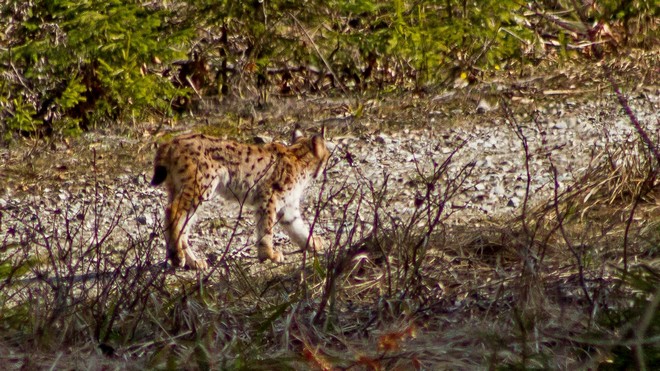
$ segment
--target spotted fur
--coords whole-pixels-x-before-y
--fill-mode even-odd
[[[278,143],[259,145],[246,144],[224,140],[201,134],[192,134],[179,136],[159,147],[154,163],[154,173],[151,184],[155,186],[165,182],[168,195],[168,205],[165,210],[165,236],[168,258],[174,266],[187,266],[194,269],[207,269],[206,259],[198,259],[190,248],[188,241],[188,234],[195,221],[195,212],[202,203],[219,194],[226,199],[255,206],[258,259],[263,262],[267,259],[280,263],[283,259],[282,253],[273,249],[272,232],[277,222],[298,246],[312,250],[322,249],[322,239],[316,235],[309,236],[310,229],[301,217],[300,206],[304,191],[310,180],[320,175],[330,155],[322,134],[305,138],[297,129],[293,136],[293,144],[288,146]]]

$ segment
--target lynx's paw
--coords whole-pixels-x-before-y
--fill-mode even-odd
[[[208,264],[204,259],[200,259],[195,256],[193,252],[189,249],[185,249],[185,266],[189,268],[189,269],[198,270],[205,270],[208,268]]]
[[[167,258],[171,263],[171,265],[175,268],[184,268],[187,262],[186,257],[183,251],[176,250],[174,251],[168,250],[167,253]]]
[[[208,263],[201,259],[197,259],[199,260],[190,261],[186,261],[186,267],[193,270],[199,270],[203,271],[207,269],[208,267]]]
[[[271,247],[259,246],[258,251],[258,258],[260,263],[266,262],[264,261],[269,260],[275,263],[282,263],[284,260],[283,255],[281,251],[274,251]]]

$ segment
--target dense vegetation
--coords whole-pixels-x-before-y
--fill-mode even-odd
[[[628,45],[649,47],[658,40],[657,28],[651,27],[658,12],[652,0],[596,2],[575,9],[572,1],[463,0],[387,1],[288,1],[159,1],[145,2],[126,0],[98,1],[85,0],[9,1],[0,4],[0,64],[3,70],[0,85],[0,133],[6,140],[14,134],[72,134],[100,125],[129,123],[136,120],[165,117],[190,109],[192,100],[230,95],[259,96],[265,101],[269,93],[288,95],[332,90],[339,93],[365,90],[420,89],[447,86],[459,77],[473,83],[492,71],[521,71],[522,65],[535,64],[551,55],[566,59],[577,53],[590,53],[589,42],[595,42],[600,49]]]

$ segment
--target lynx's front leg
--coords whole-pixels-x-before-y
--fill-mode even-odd
[[[307,224],[303,221],[298,205],[285,205],[278,213],[279,222],[292,241],[302,249],[306,249],[309,251],[320,251],[323,247],[323,241],[321,237],[313,234],[310,239],[310,229]]]
[[[283,261],[283,256],[282,252],[273,250],[273,226],[275,221],[276,211],[274,198],[270,197],[266,203],[258,208],[256,215],[257,233],[257,240],[258,258],[261,263],[268,259],[276,263],[279,263]]]

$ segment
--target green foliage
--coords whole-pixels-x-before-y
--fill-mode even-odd
[[[186,111],[191,83],[196,95],[236,92],[240,95],[257,90],[263,99],[275,88],[286,94],[341,88],[342,92],[372,88],[386,90],[448,85],[458,77],[478,81],[484,74],[535,60],[527,55],[557,48],[564,59],[580,51],[568,47],[586,35],[580,18],[612,25],[623,22],[627,33],[643,42],[652,43],[658,38],[653,23],[659,11],[652,0],[598,2],[577,12],[569,0],[523,2],[512,0],[465,1],[461,0],[410,0],[290,1],[186,0],[143,2],[132,0],[62,0],[25,2],[12,0],[0,6],[0,29],[8,30],[6,35],[0,35],[0,65],[8,67],[0,86],[1,133],[76,133],[102,123],[121,122],[171,114],[175,111]],[[180,58],[198,64],[183,75]],[[542,44],[549,37],[554,43]]]
[[[84,95],[86,88],[82,83],[81,79],[75,78],[69,81],[68,80],[68,85],[60,97],[56,98],[55,102],[62,108],[66,110],[74,107],[78,104],[87,100]]]
[[[618,20],[627,21],[633,18],[641,16],[657,17],[660,13],[660,8],[659,8],[656,0],[636,0],[632,1],[616,0],[603,0],[598,2],[597,6],[594,6],[587,8],[590,16],[599,20],[609,21],[609,22]],[[564,5],[568,8],[573,4],[569,1]]]
[[[9,130],[13,131],[32,132],[36,131],[37,127],[39,126],[39,122],[32,117],[36,114],[36,112],[33,106],[24,101],[23,96],[16,96],[12,101],[13,110],[12,114],[7,120],[7,126]]]
[[[79,0],[57,0],[53,1],[38,1],[14,7],[6,5],[1,8],[2,17],[12,16],[2,23],[13,22],[12,32],[8,37],[10,45],[0,56],[2,63],[13,66],[17,77],[14,84],[7,85],[5,93],[11,103],[2,115],[8,117],[4,133],[16,131],[35,132],[40,130],[73,133],[101,122],[117,119],[142,118],[154,111],[168,113],[171,99],[181,93],[169,80],[147,70],[155,59],[166,62],[186,55],[181,51],[192,35],[188,29],[176,30],[161,21],[171,16],[171,12],[164,9],[146,7],[135,1],[117,0],[106,2]],[[29,104],[24,100],[24,96],[29,97]]]
[[[220,58],[237,67],[235,70],[254,72],[251,76],[259,87],[267,79],[268,69],[287,68],[301,69],[313,72],[314,76],[308,82],[312,90],[322,89],[325,79],[330,77],[331,86],[363,87],[373,81],[380,86],[412,82],[416,86],[442,81],[463,71],[476,68],[499,69],[507,59],[520,56],[523,52],[521,45],[526,42],[531,43],[533,33],[521,23],[523,7],[514,0],[473,2],[452,1],[407,1],[399,0],[379,1],[363,0],[323,2],[319,1],[294,2],[282,0],[268,2],[204,1],[189,2],[188,13],[195,14],[196,23],[205,25],[211,34],[222,35],[226,32],[229,38],[219,45],[209,45],[209,55],[214,47],[220,47]]]

